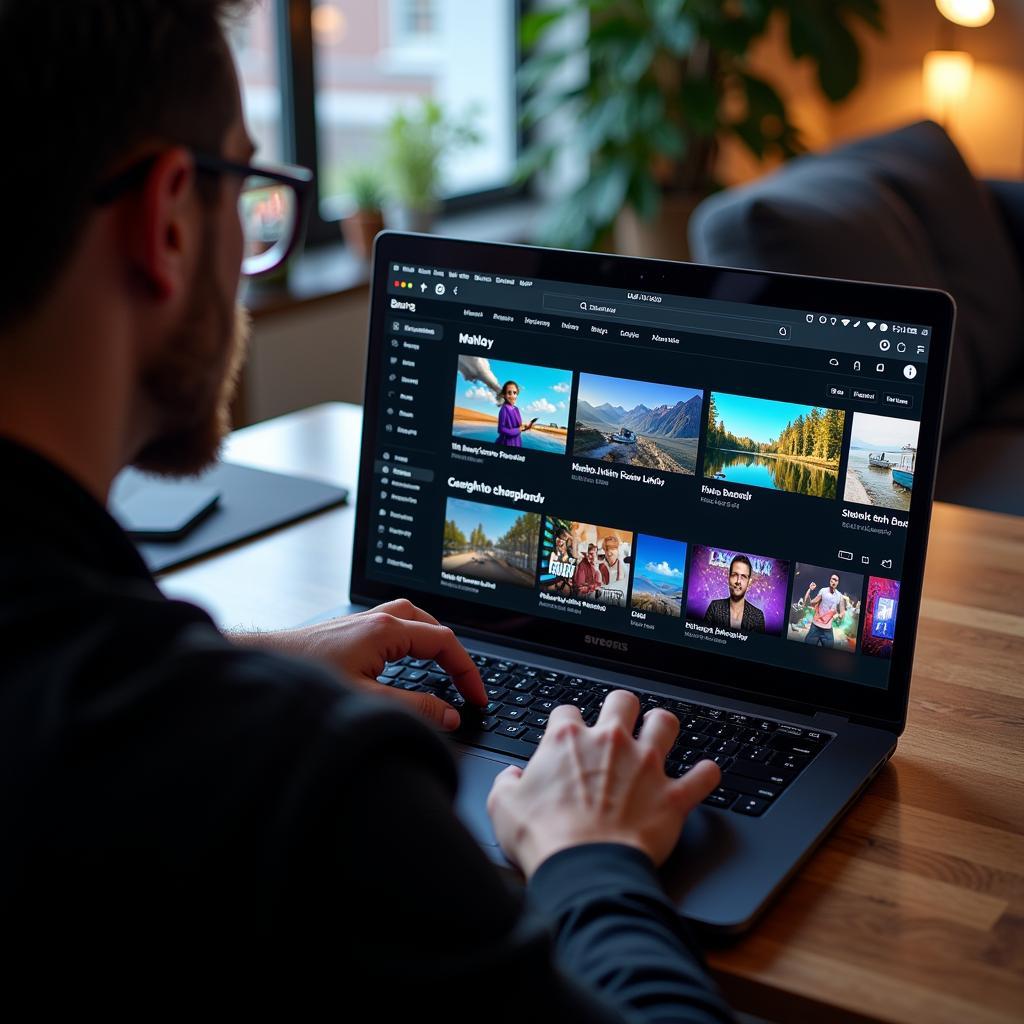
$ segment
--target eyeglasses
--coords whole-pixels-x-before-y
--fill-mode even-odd
[[[245,240],[241,271],[247,276],[261,275],[280,267],[294,252],[304,235],[313,181],[313,173],[304,167],[288,165],[272,167],[237,163],[215,156],[192,152],[196,171],[213,175],[232,174],[243,178],[239,199],[239,214]],[[154,154],[139,161],[99,186],[94,193],[94,201],[104,206],[144,182],[156,159]]]

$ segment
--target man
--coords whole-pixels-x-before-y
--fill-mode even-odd
[[[629,574],[629,568],[620,557],[620,538],[612,533],[605,538],[603,543],[604,559],[598,566],[602,583],[599,599],[604,603],[611,603],[624,607]]]
[[[577,598],[590,598],[601,588],[601,578],[596,565],[596,555],[597,549],[596,544],[590,543],[587,547],[585,554],[577,566],[573,581],[573,595]]]
[[[814,609],[814,615],[804,642],[812,645],[830,648],[834,647],[834,625],[844,618],[847,606],[846,597],[838,590],[840,579],[839,574],[833,573],[830,578],[828,588],[819,592],[812,600],[810,596],[818,585],[812,580],[802,600],[805,607],[809,606]]]
[[[746,600],[746,594],[750,584],[752,575],[752,566],[749,558],[742,554],[736,554],[731,561],[729,569],[729,597],[713,600],[709,604],[703,621],[707,625],[747,633],[764,633],[766,629],[765,617],[762,610]]]
[[[633,740],[636,697],[613,692],[590,730],[573,707],[558,707],[532,762],[499,775],[489,802],[499,840],[529,880],[525,902],[507,887],[451,811],[457,775],[442,739],[374,682],[384,664],[408,654],[440,661],[471,704],[486,699],[476,668],[450,631],[406,601],[310,629],[228,640],[197,607],[164,598],[127,539],[103,508],[115,473],[130,462],[168,475],[195,471],[214,458],[245,334],[232,316],[244,243],[237,206],[251,145],[244,128],[235,74],[218,20],[244,7],[227,0],[0,0],[0,85],[9,145],[0,169],[11,252],[0,297],[0,466],[3,472],[0,709],[0,903],[6,935],[5,990],[29,987],[36,1007],[67,991],[79,1007],[141,991],[136,1016],[182,998],[206,1009],[213,985],[235,1011],[288,995],[292,1010],[316,997],[369,1008],[375,1019],[519,1020],[524,1013],[574,1021],[727,1020],[729,1013],[702,970],[653,872],[673,847],[686,814],[719,782],[718,769],[706,762],[681,779],[667,779],[661,765],[679,726],[665,711],[652,711]],[[455,709],[414,694],[415,711],[448,728]]]
[[[570,538],[569,531],[564,527],[560,527],[555,534],[554,542],[555,546],[549,557],[547,572],[556,578],[548,585],[548,590],[568,596],[572,593],[572,578],[575,573],[575,560],[570,549]]]

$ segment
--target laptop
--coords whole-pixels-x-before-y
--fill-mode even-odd
[[[893,754],[905,723],[955,309],[950,296],[937,291],[388,232],[376,238],[350,606],[332,614],[407,596],[454,629],[479,665],[491,701],[455,734],[461,780],[457,812],[494,862],[507,866],[484,807],[493,778],[506,764],[528,762],[554,705],[574,702],[591,724],[612,687],[634,690],[644,709],[662,706],[680,718],[680,735],[665,765],[676,776],[705,756],[721,764],[723,784],[690,817],[662,877],[681,914],[705,928],[734,934],[748,928]],[[436,664],[409,659],[384,669],[382,685],[431,690],[461,707],[462,700]]]

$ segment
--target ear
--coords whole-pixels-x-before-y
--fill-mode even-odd
[[[137,219],[133,229],[133,250],[137,267],[150,285],[156,298],[161,301],[173,300],[186,289],[200,243],[194,161],[188,150],[182,147],[175,147],[162,152],[151,169],[141,196],[141,207],[136,207]]]

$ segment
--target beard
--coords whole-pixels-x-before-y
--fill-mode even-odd
[[[231,406],[248,350],[251,328],[251,316],[241,304],[225,303],[217,293],[211,262],[205,258],[196,275],[190,303],[181,327],[172,334],[162,351],[143,368],[142,385],[150,402],[158,409],[160,431],[145,444],[132,461],[135,468],[163,476],[197,475],[217,460],[224,437],[231,429]]]

